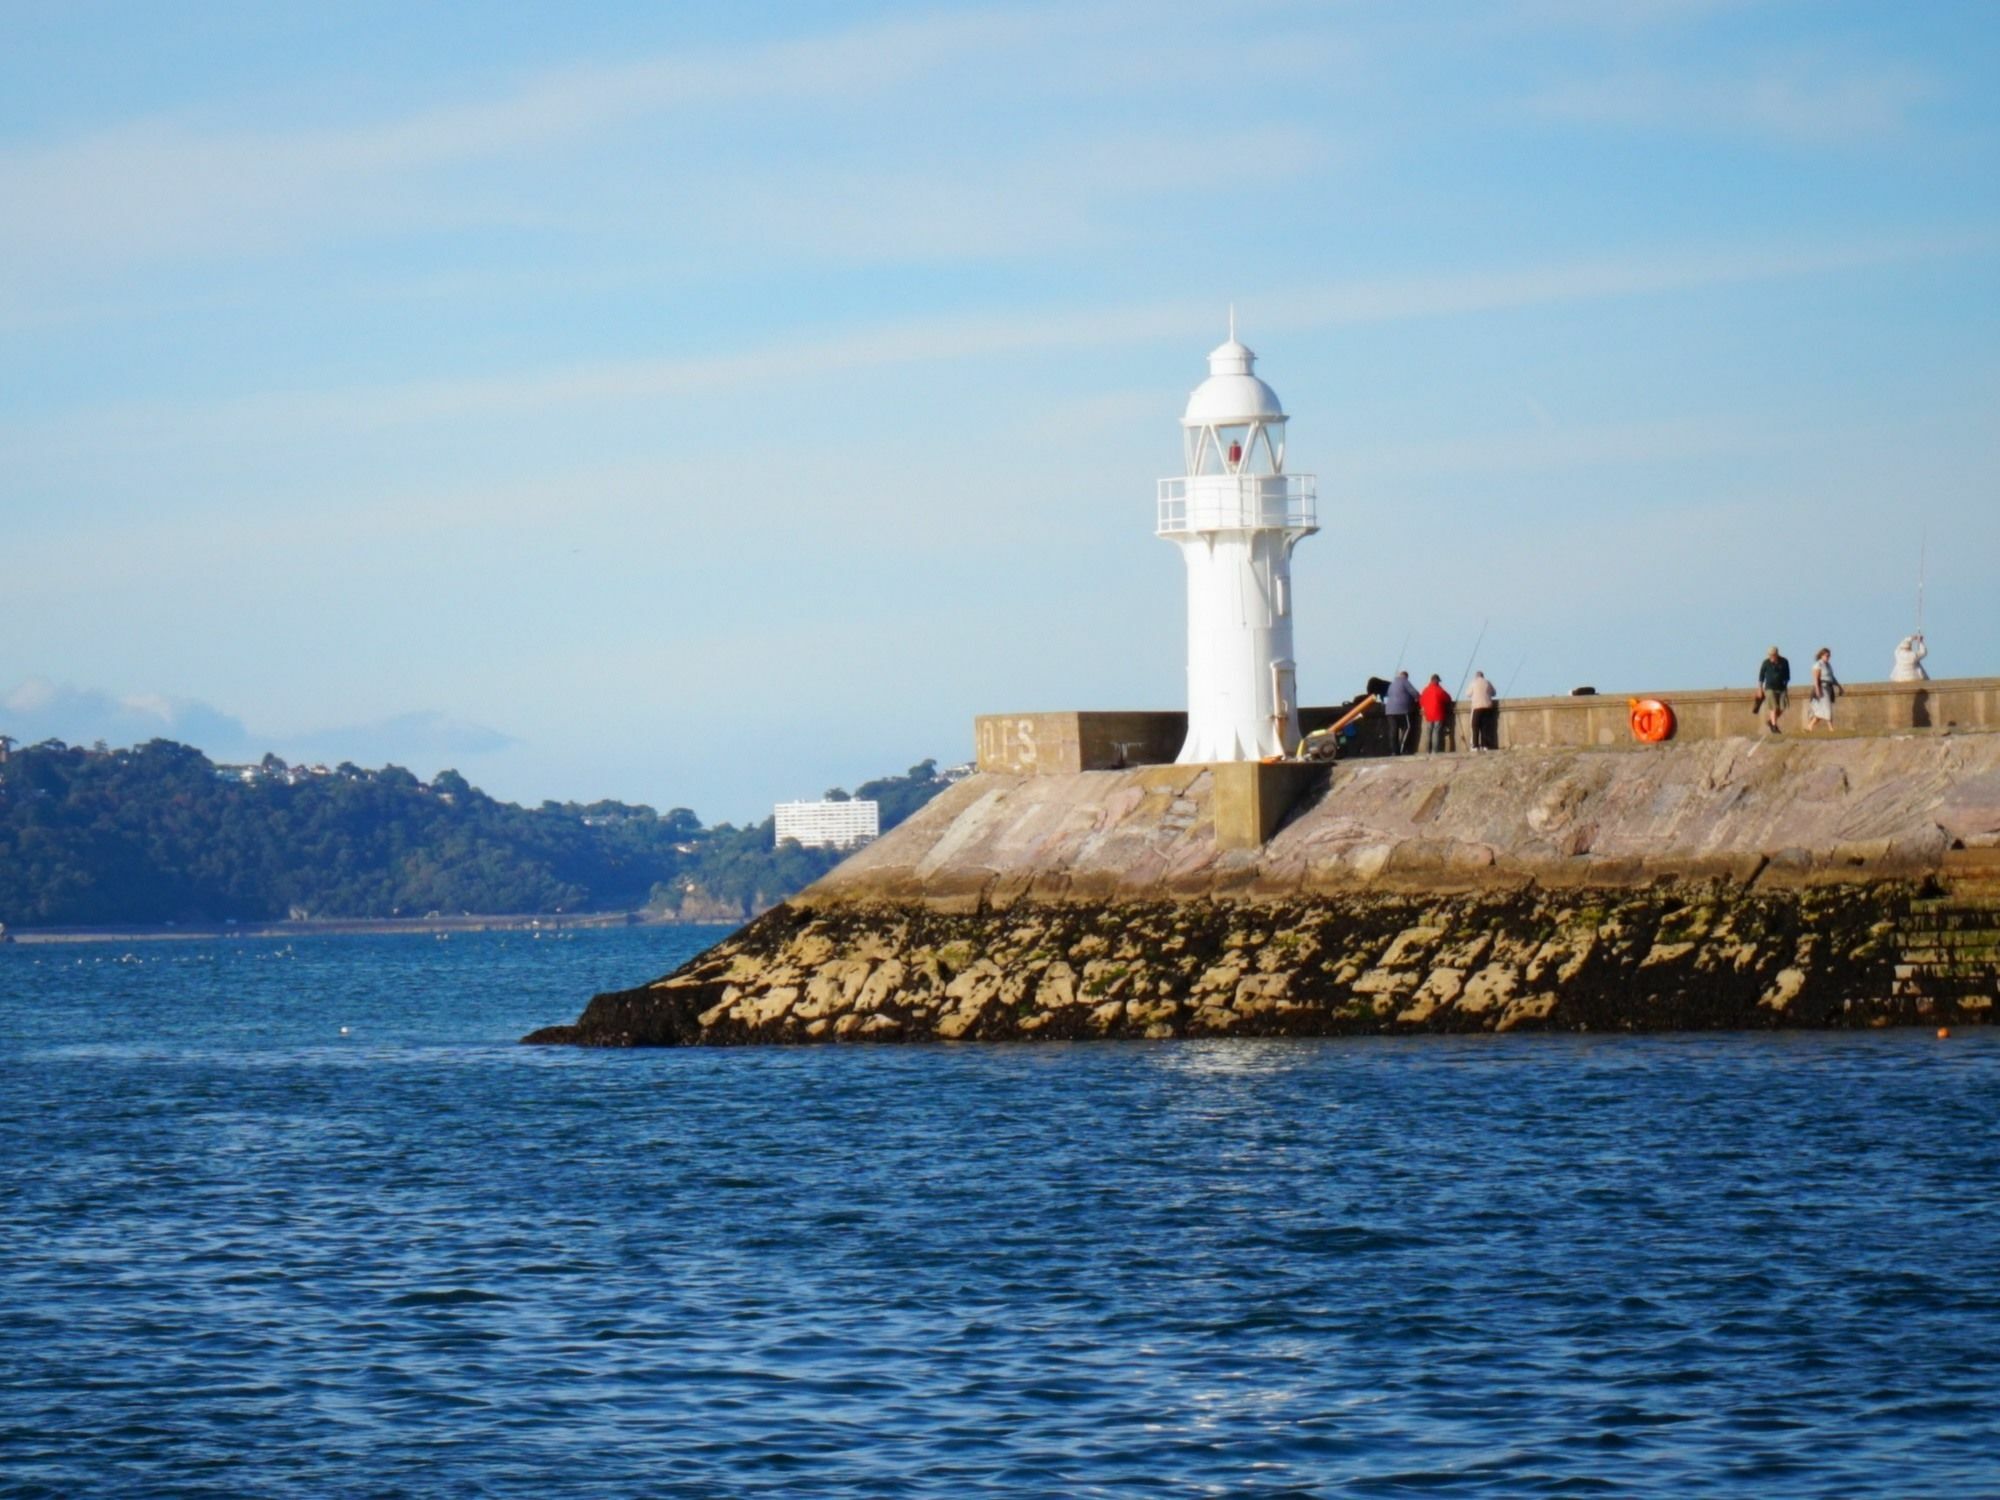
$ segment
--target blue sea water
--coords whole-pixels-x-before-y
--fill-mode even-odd
[[[591,991],[651,978],[718,934],[665,929],[539,940],[514,935],[0,949],[0,1494],[13,1495],[829,1496],[1530,1495],[1967,1496],[2000,1492],[2000,1036],[1966,1034],[1430,1039],[604,1053],[515,1046],[531,1027],[571,1018]]]

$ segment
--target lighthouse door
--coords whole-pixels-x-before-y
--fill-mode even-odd
[[[1281,754],[1285,747],[1285,740],[1295,716],[1295,663],[1289,659],[1280,659],[1272,662],[1272,717]]]

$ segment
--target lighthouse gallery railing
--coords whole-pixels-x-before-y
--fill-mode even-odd
[[[1283,529],[1309,532],[1317,530],[1315,475],[1222,475],[1180,476],[1159,481],[1157,534],[1164,536],[1226,530]]]

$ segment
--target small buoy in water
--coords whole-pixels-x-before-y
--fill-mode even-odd
[[[339,1029],[340,1035],[345,1036],[349,1035],[349,1028],[343,1025]]]
[[[1939,1027],[1936,1034],[1938,1039],[1948,1039],[1951,1035],[1949,1027]]]

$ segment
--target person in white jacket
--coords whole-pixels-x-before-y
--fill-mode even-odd
[[[1493,687],[1482,671],[1475,673],[1466,690],[1465,701],[1470,709],[1472,744],[1473,751],[1497,750],[1498,699]]]
[[[1927,648],[1922,633],[1903,638],[1896,649],[1894,664],[1890,678],[1891,682],[1908,682],[1928,680],[1929,674],[1921,663],[1927,654]]]
[[[1833,670],[1830,657],[1830,648],[1823,647],[1816,653],[1811,672],[1811,696],[1807,704],[1804,732],[1812,732],[1816,726],[1824,726],[1830,733],[1833,729],[1833,710],[1835,701],[1843,690]]]

